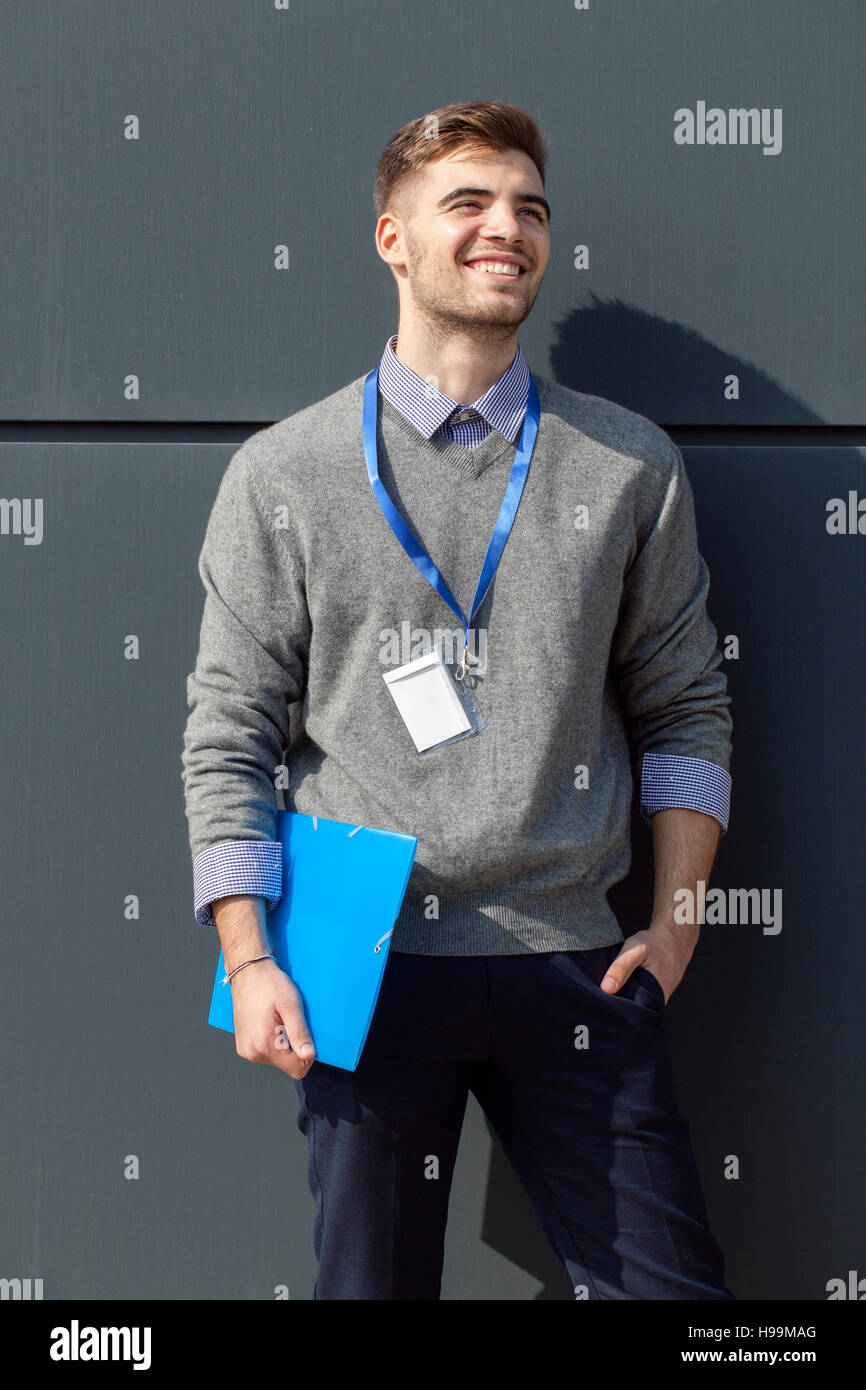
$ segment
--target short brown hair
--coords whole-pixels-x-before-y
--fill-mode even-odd
[[[498,151],[517,149],[525,152],[535,164],[544,183],[548,144],[539,127],[530,115],[520,107],[502,101],[473,101],[448,104],[413,120],[404,126],[389,140],[378,162],[373,195],[377,216],[381,216],[393,202],[396,190],[424,166],[463,146],[469,149],[492,148]]]

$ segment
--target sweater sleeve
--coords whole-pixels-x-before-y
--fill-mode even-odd
[[[208,903],[231,892],[261,891],[270,912],[279,900],[281,880],[280,846],[276,838],[275,771],[290,740],[289,704],[303,697],[311,627],[305,590],[285,534],[266,513],[251,471],[247,442],[233,456],[224,474],[210,515],[198,565],[205,593],[196,667],[187,680],[188,717],[183,738],[182,776],[194,875],[194,910],[198,922],[213,923]]]
[[[679,449],[670,440],[668,480],[655,490],[655,516],[650,512],[638,529],[644,534],[625,576],[617,626],[612,645],[612,662],[623,706],[641,761],[641,812],[646,818],[662,806],[687,806],[715,815],[723,831],[727,830],[732,722],[728,707],[731,703],[715,629],[705,609],[710,575],[698,548],[693,495]]]

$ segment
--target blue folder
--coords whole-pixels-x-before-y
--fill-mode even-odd
[[[301,994],[308,1026],[316,1048],[316,1060],[354,1071],[360,1058],[379,993],[393,929],[404,896],[417,845],[417,837],[286,811],[278,811],[276,831],[282,845],[283,895],[267,919],[267,930],[277,964],[288,974]],[[215,1027],[234,1032],[231,984],[223,984],[225,964],[220,950],[208,1022]]]

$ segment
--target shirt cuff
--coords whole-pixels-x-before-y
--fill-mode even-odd
[[[193,866],[194,888],[194,909],[196,920],[202,925],[216,927],[210,903],[224,896],[238,894],[265,897],[267,912],[271,912],[282,897],[282,844],[278,841],[239,840],[224,842],[210,847],[196,856]]]
[[[692,809],[711,815],[719,822],[723,833],[727,832],[730,809],[731,776],[722,768],[704,759],[648,752],[643,757],[641,775],[641,814],[646,821],[658,810],[673,807]]]

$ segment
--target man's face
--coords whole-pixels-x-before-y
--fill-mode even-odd
[[[482,339],[487,329],[496,337],[498,330],[512,331],[528,316],[538,292],[549,255],[549,221],[540,174],[531,159],[520,150],[457,152],[421,169],[396,202],[404,214],[383,226],[382,243],[398,277],[402,312],[407,297],[410,309],[444,332],[477,329]]]

